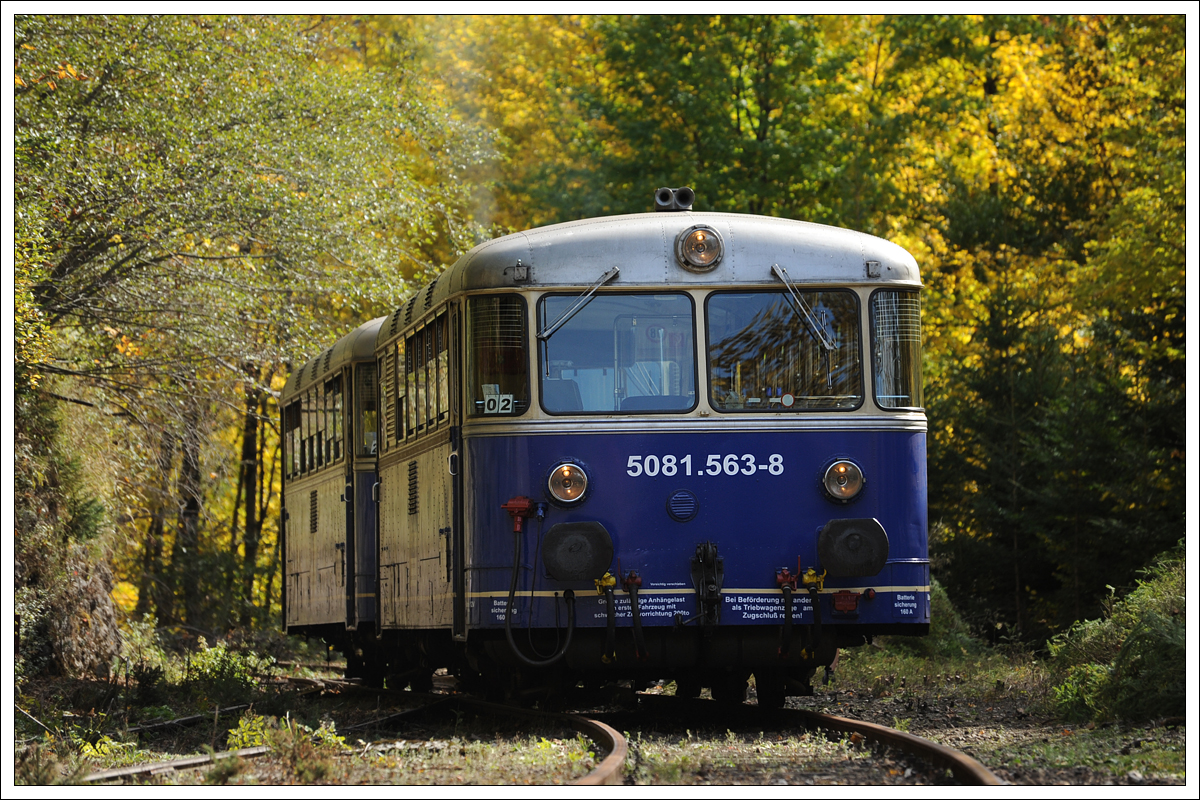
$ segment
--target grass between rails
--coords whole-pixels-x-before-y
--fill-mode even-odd
[[[728,730],[723,737],[695,735],[689,730],[685,737],[648,733],[633,734],[629,741],[630,752],[625,775],[630,782],[641,785],[681,785],[710,784],[755,785],[779,783],[828,782],[823,779],[842,771],[845,761],[870,758],[870,753],[843,739],[829,739],[819,733],[805,733],[794,735],[740,735]]]

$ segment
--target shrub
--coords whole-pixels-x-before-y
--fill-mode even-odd
[[[224,702],[235,702],[248,699],[257,689],[256,673],[266,668],[274,659],[262,659],[254,654],[242,654],[231,651],[223,641],[210,648],[204,638],[199,637],[200,649],[189,657],[185,679],[191,685],[193,692],[205,697],[219,698]]]
[[[931,615],[929,636],[921,637],[892,636],[886,638],[886,646],[907,651],[915,655],[931,657],[952,657],[980,655],[986,647],[971,635],[969,627],[953,604],[945,590],[935,579],[931,579],[930,593]]]
[[[1050,641],[1051,665],[1057,675],[1053,693],[1058,710],[1069,718],[1145,720],[1165,716],[1184,716],[1186,692],[1186,626],[1185,603],[1186,565],[1182,544],[1178,549],[1160,556],[1143,574],[1147,575],[1124,599],[1110,599],[1104,619],[1081,621]]]

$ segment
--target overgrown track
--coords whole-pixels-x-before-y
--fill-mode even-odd
[[[785,727],[816,728],[860,736],[865,743],[876,742],[904,752],[950,771],[958,782],[964,785],[1003,785],[1002,781],[975,759],[959,751],[906,732],[895,730],[878,724],[801,709],[764,709],[746,704],[726,705],[707,700],[677,698],[650,694],[637,694],[639,706],[657,715],[668,715],[677,720],[711,720],[716,709],[723,723],[748,725],[769,719]]]
[[[914,735],[872,723],[805,710],[786,709],[779,712],[788,715],[796,715],[807,721],[807,726],[849,733],[857,733],[868,740],[875,740],[924,759],[951,771],[957,780],[964,785],[1001,785],[1001,781],[975,759],[959,751]]]
[[[431,701],[424,705],[345,729],[383,725],[401,718],[440,712],[452,712],[461,706],[467,706],[495,717],[532,719],[558,723],[571,728],[588,738],[606,755],[590,773],[571,782],[572,785],[613,785],[622,783],[622,772],[628,749],[625,738],[611,727],[601,722],[573,714],[561,714],[523,709],[481,701],[465,695],[423,694],[404,692],[408,697],[425,696]],[[99,783],[134,777],[202,767],[227,758],[250,758],[271,753],[271,747],[260,746],[250,748],[114,769],[91,774],[84,778],[84,783]],[[332,689],[383,693],[387,690],[370,689],[354,682],[331,679],[287,678],[275,681],[295,687],[296,696],[301,697]],[[201,720],[200,715],[156,724],[154,728],[189,724]]]

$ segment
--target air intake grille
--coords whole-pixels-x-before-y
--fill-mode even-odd
[[[698,500],[692,492],[685,490],[679,490],[670,495],[667,502],[667,510],[671,518],[679,522],[685,522],[694,518],[698,512]]]
[[[315,490],[310,493],[310,509],[309,534],[315,534],[318,530],[318,504],[317,493]]]
[[[418,508],[418,470],[416,461],[412,461],[408,463],[409,498],[408,496],[408,514],[413,515],[417,514]]]

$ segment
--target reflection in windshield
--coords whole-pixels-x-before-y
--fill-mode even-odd
[[[858,304],[855,296],[847,291],[801,292],[819,331],[809,331],[781,292],[713,294],[707,304],[712,405],[722,411],[778,411],[812,409],[850,409],[862,403]],[[822,344],[821,337],[833,342],[834,348],[827,350]]]
[[[695,405],[695,378],[692,301],[684,294],[633,295],[627,294],[600,294],[545,340],[542,350],[541,386],[543,407],[550,413],[638,413],[652,411],[683,411]],[[578,299],[571,295],[545,296],[539,306],[541,325],[558,318]]]

